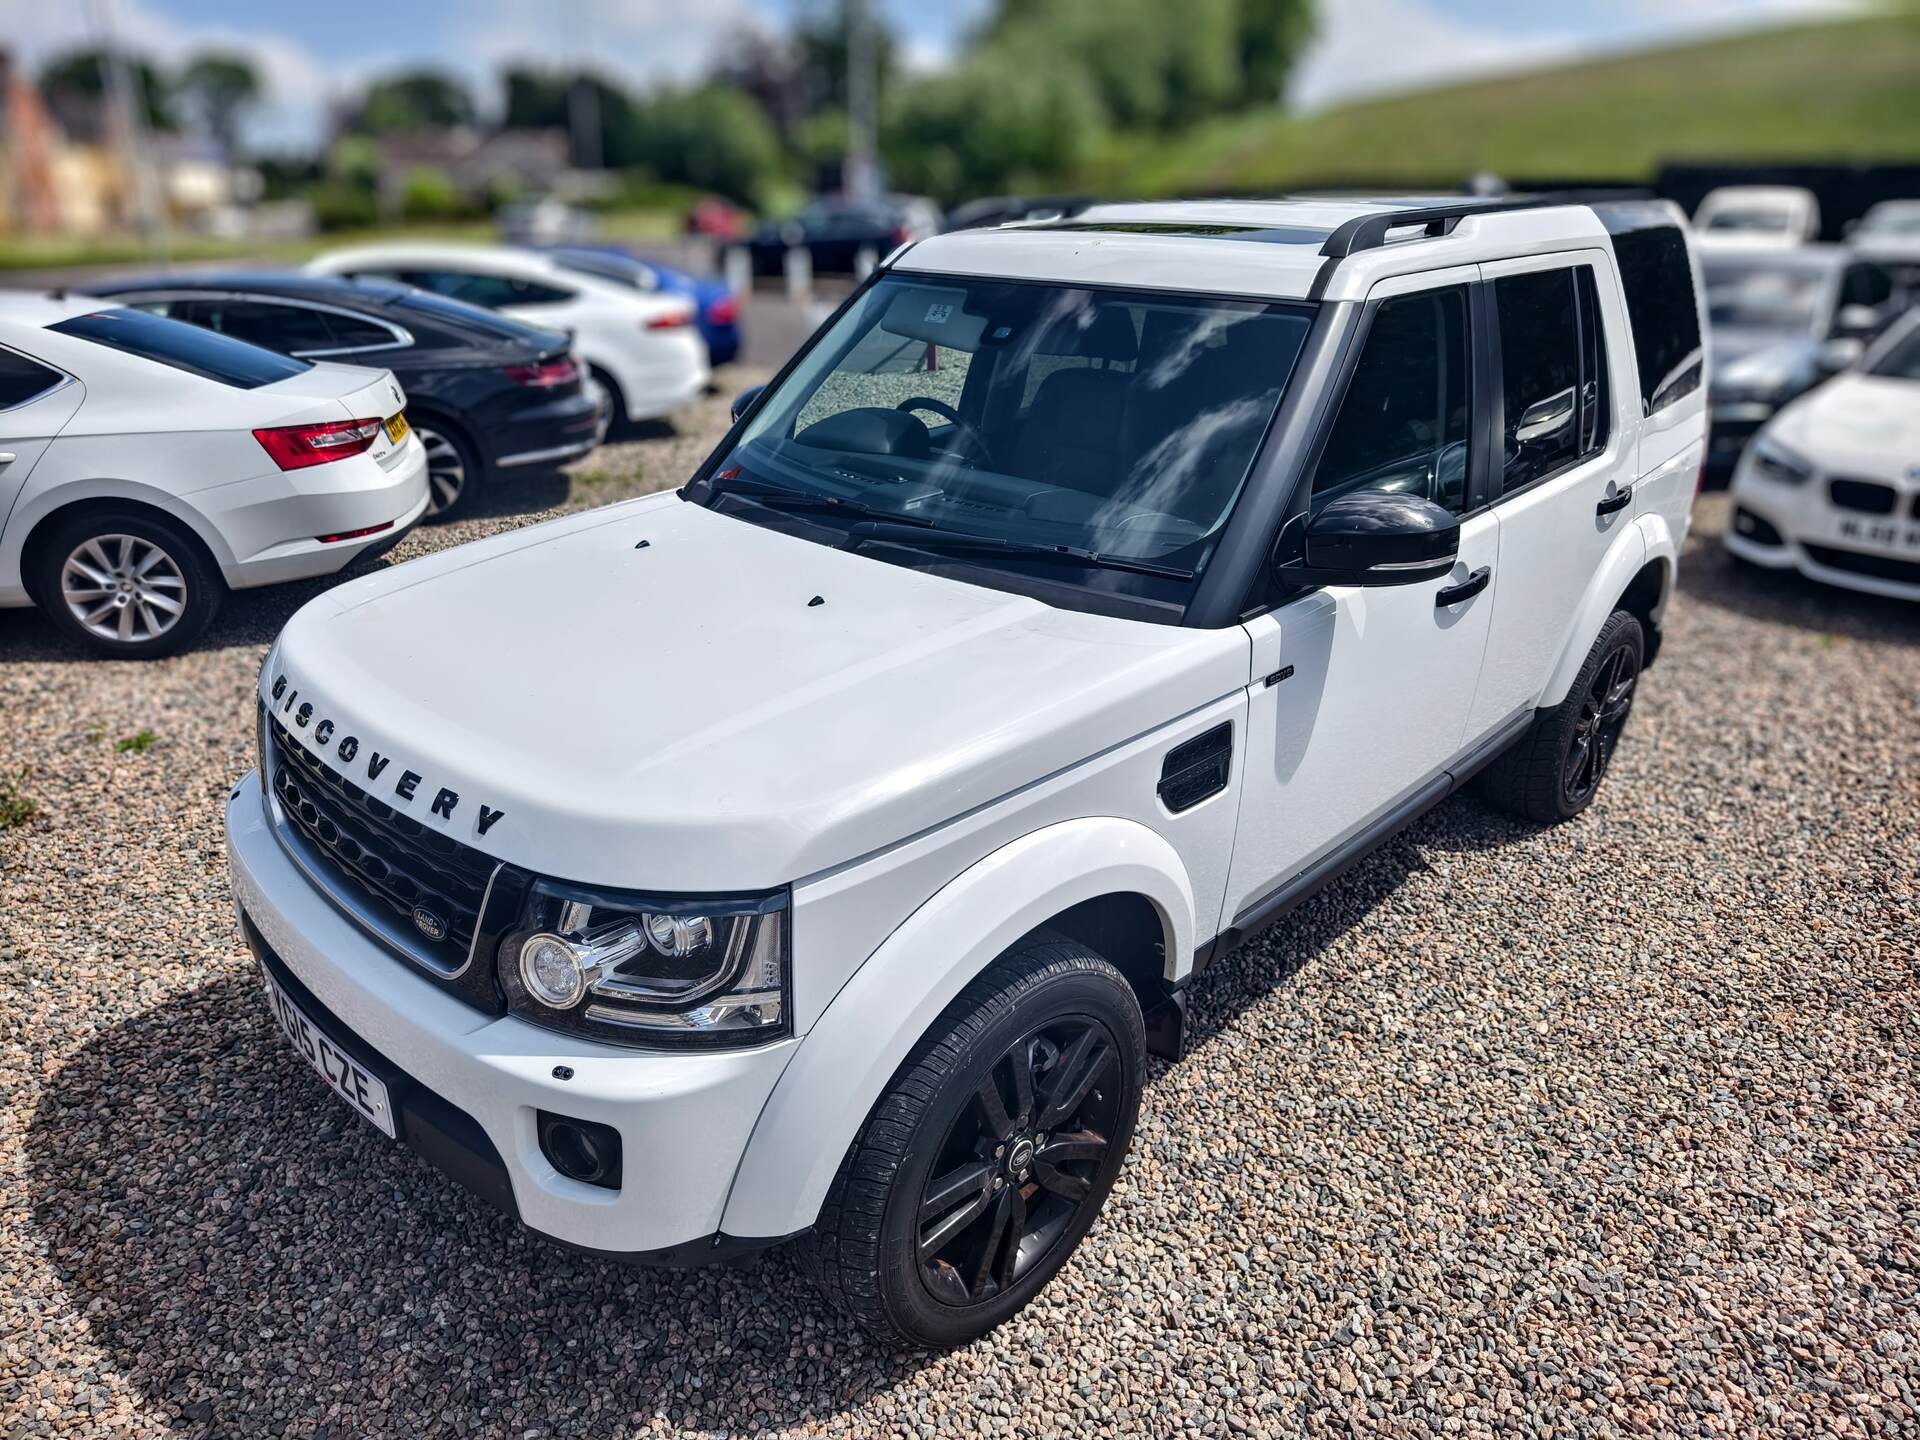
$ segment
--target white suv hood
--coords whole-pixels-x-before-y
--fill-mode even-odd
[[[299,741],[398,810],[501,859],[578,882],[691,892],[773,888],[876,851],[1086,759],[1248,683],[1248,640],[1240,627],[1211,632],[1092,616],[808,543],[662,495],[486,540],[339,586],[292,617],[262,674],[263,695]],[[430,812],[442,789],[460,796],[448,815]],[[408,771],[415,774],[411,801],[395,790]],[[376,779],[366,773],[376,751],[389,762]]]

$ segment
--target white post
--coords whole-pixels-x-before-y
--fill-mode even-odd
[[[797,304],[805,304],[811,297],[812,266],[810,252],[805,245],[789,247],[785,252],[784,264],[787,298]]]
[[[722,255],[723,275],[729,289],[736,297],[746,295],[752,288],[752,252],[744,245],[734,245],[725,248]]]
[[[856,280],[865,280],[877,266],[878,257],[874,248],[870,246],[861,246],[856,253],[854,271]]]

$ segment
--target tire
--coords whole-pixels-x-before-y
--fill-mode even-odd
[[[1615,611],[1608,618],[1562,703],[1539,713],[1527,733],[1489,766],[1482,778],[1482,793],[1493,806],[1537,823],[1554,824],[1573,818],[1590,804],[1607,770],[1630,711],[1646,650],[1645,636],[1639,620],[1627,611]]]
[[[618,383],[608,372],[598,366],[588,365],[588,380],[606,394],[609,407],[607,430],[602,437],[620,429],[627,423],[627,409],[625,396]]]
[[[472,506],[485,485],[486,473],[484,464],[471,444],[457,427],[430,415],[412,423],[427,453],[428,469],[429,505],[424,518],[432,524],[456,519]]]
[[[1111,1188],[1132,1138],[1146,1065],[1143,1022],[1137,999],[1119,972],[1087,948],[1048,932],[1035,932],[970,984],[944,1012],[878,1101],[836,1174],[813,1233],[800,1245],[800,1261],[829,1300],[879,1340],[900,1347],[948,1348],[972,1340],[1018,1311],[1050,1280],[1090,1227]],[[935,1179],[945,1180],[945,1203],[927,1193]],[[1029,1076],[1029,1101],[1020,1103],[1019,1075]],[[1024,1244],[1007,1243],[1010,1232],[1027,1237]],[[1054,1100],[1073,1108],[1047,1113]]]
[[[178,523],[140,511],[102,509],[60,523],[37,549],[33,570],[35,599],[57,625],[98,652],[120,658],[149,659],[177,653],[197,641],[217,612],[226,587],[195,538]]]

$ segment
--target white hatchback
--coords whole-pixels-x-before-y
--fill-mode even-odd
[[[613,414],[635,422],[662,416],[690,402],[704,390],[711,372],[692,303],[683,297],[639,292],[619,282],[563,266],[546,253],[506,246],[417,243],[395,243],[333,252],[308,263],[309,272],[356,278],[397,281],[570,334],[593,382],[606,394]]]
[[[0,608],[38,604],[67,632],[108,653],[137,659],[171,653],[191,643],[211,620],[225,591],[334,573],[356,558],[395,543],[427,510],[426,455],[406,424],[404,393],[388,371],[292,359],[210,331],[90,298],[57,294],[0,298]]]
[[[1746,450],[1732,483],[1734,514],[1724,543],[1735,558],[1769,568],[1791,568],[1824,583],[1896,598],[1920,599],[1920,312],[1915,312],[1885,336],[1856,368],[1784,409]]]

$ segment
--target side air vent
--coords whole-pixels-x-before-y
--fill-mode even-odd
[[[1229,779],[1232,749],[1232,723],[1225,722],[1199,736],[1174,747],[1166,756],[1156,793],[1171,812],[1179,813],[1226,789]]]

